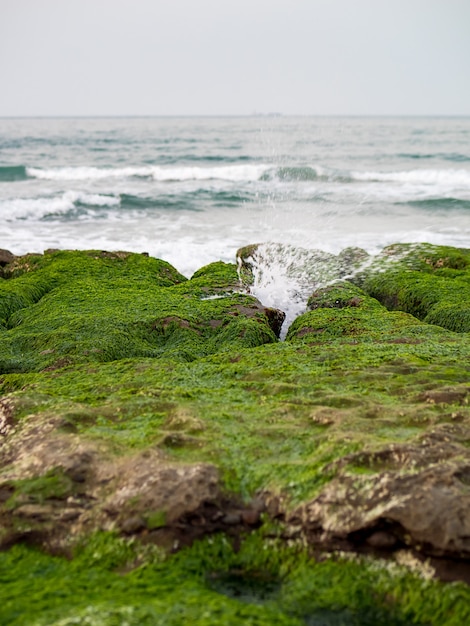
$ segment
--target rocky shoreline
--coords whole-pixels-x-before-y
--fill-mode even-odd
[[[304,286],[310,293],[306,310],[291,323],[285,341],[278,341],[285,312],[264,305],[249,293],[254,274],[268,254],[266,246],[252,245],[238,251],[238,264],[212,263],[187,279],[169,264],[141,253],[55,250],[21,256],[0,250],[0,572],[5,582],[4,619],[13,624],[118,623],[87,587],[82,599],[73,596],[73,587],[88,568],[97,568],[104,582],[143,576],[157,566],[167,577],[186,561],[178,585],[199,584],[193,605],[173,590],[159,609],[146,597],[149,620],[134,607],[129,623],[172,623],[265,623],[294,624],[367,624],[385,615],[388,624],[464,624],[470,617],[470,406],[470,250],[434,246],[397,244],[372,257],[360,249],[349,249],[336,256],[299,250],[293,276],[302,264]],[[39,614],[25,597],[16,595],[32,557],[68,564],[74,573],[62,606],[49,605],[41,594]],[[89,546],[106,546],[104,559],[92,559]],[[180,617],[167,614],[176,604],[182,606]],[[318,276],[319,258],[325,267],[322,282]],[[98,611],[92,619],[85,611],[92,605]],[[283,255],[279,246],[268,253]]]

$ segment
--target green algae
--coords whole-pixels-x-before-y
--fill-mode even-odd
[[[408,430],[410,424],[426,426],[451,420],[452,407],[447,403],[431,404],[421,395],[430,390],[468,384],[470,347],[464,337],[438,329],[439,342],[400,343],[370,342],[367,335],[362,343],[351,344],[340,339],[323,344],[292,341],[210,356],[191,363],[148,359],[129,359],[107,364],[82,365],[40,374],[3,376],[3,392],[12,391],[12,397],[18,399],[17,420],[33,411],[65,415],[64,426],[86,436],[110,441],[125,448],[160,444],[172,458],[185,460],[213,460],[225,471],[228,487],[249,497],[258,489],[269,488],[285,491],[297,499],[313,496],[329,476],[321,472],[328,462],[368,443],[377,446],[394,439],[394,432],[411,441],[417,432]],[[167,434],[190,432],[192,440],[175,447],[168,444]],[[175,427],[178,414],[187,416]],[[193,446],[195,438],[201,446]]]
[[[381,255],[364,271],[351,279],[358,284],[370,295],[377,299],[390,309],[405,311],[429,324],[435,324],[457,332],[470,332],[470,314],[468,304],[470,300],[470,251],[441,246],[401,244],[385,248]]]
[[[406,342],[405,336],[415,337],[417,333],[426,332],[428,339],[433,335],[437,337],[442,335],[441,330],[431,328],[425,319],[426,327],[418,321],[417,316],[401,311],[395,311],[391,312],[376,299],[374,291],[371,287],[372,278],[366,284],[372,293],[372,297],[363,290],[348,282],[339,282],[316,291],[309,299],[308,307],[313,312],[298,317],[294,322],[289,330],[288,339],[296,339],[312,333],[316,335],[319,341],[327,341],[340,337],[361,335],[371,341],[382,341],[393,340]],[[383,285],[383,274],[377,280],[379,284]],[[413,289],[413,281],[407,283]]]
[[[84,624],[178,624],[189,623],[204,626],[211,624],[283,624],[290,626],[319,623],[332,624],[343,623],[360,626],[383,623],[400,626],[411,623],[456,626],[468,622],[470,593],[465,585],[458,583],[448,585],[421,578],[395,563],[379,569],[371,559],[332,557],[317,561],[297,546],[288,547],[274,537],[270,538],[258,532],[246,538],[237,549],[222,535],[214,536],[176,554],[167,556],[107,533],[99,533],[77,549],[73,560],[49,556],[34,549],[19,545],[0,555],[0,620],[13,626]]]
[[[47,255],[30,270],[0,283],[0,316],[8,330],[0,333],[0,372],[33,371],[85,361],[109,361],[129,357],[156,357],[169,356],[174,359],[190,361],[220,350],[229,350],[239,347],[251,347],[277,340],[262,309],[254,298],[232,290],[239,285],[235,265],[216,263],[200,270],[190,282],[168,264],[142,255],[120,253],[114,254],[92,252],[55,252]]]
[[[309,301],[310,310],[293,322],[286,342],[278,343],[265,313],[250,296],[239,292],[235,265],[212,263],[187,280],[166,264],[138,255],[62,252],[36,256],[21,263],[2,281],[5,329],[0,332],[1,360],[0,391],[14,406],[12,417],[17,428],[31,418],[60,416],[59,429],[91,441],[100,441],[119,457],[153,445],[173,462],[212,462],[221,470],[226,491],[248,501],[261,491],[279,495],[287,511],[318,494],[344,468],[347,473],[372,475],[387,469],[374,454],[393,442],[414,444],[433,429],[449,426],[458,454],[465,456],[468,445],[470,357],[470,336],[421,321],[425,311],[390,311],[377,300],[393,308],[373,285],[387,285],[387,270],[362,280],[362,288],[344,282],[316,292]],[[459,584],[443,585],[372,561],[331,558],[317,563],[297,546],[256,533],[242,541],[239,552],[222,535],[209,538],[178,554],[147,553],[143,546],[106,534],[87,539],[71,561],[57,559],[20,545],[0,555],[2,590],[0,620],[13,624],[126,623],[145,624],[217,623],[290,624],[339,623],[362,624],[460,624],[468,622],[468,588]],[[42,505],[75,493],[67,477],[57,468],[40,476],[10,482],[11,493],[3,508],[14,510],[25,500]],[[466,253],[449,254],[444,268],[438,252],[429,264],[418,253],[398,275],[423,274],[449,302],[454,292],[434,280],[451,281],[458,291],[466,273]],[[165,511],[148,511],[147,529],[165,528]]]
[[[42,504],[48,500],[53,499],[64,499],[74,493],[74,486],[72,481],[64,472],[59,469],[52,469],[41,476],[25,479],[12,481],[8,486],[13,490],[13,495],[5,503],[6,509],[14,509],[25,502],[37,504]]]

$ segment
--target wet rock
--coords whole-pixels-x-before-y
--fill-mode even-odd
[[[470,396],[470,387],[453,388],[450,387],[446,388],[442,388],[425,391],[419,396],[419,400],[427,402],[431,404],[468,404],[468,399]]]
[[[71,480],[77,483],[81,483],[85,482],[92,466],[93,456],[93,452],[87,450],[77,452],[70,457],[68,461],[63,463],[63,468],[66,475],[71,478]]]
[[[55,510],[51,505],[28,504],[18,506],[15,511],[15,515],[19,517],[32,518],[36,520],[43,521],[50,521],[54,516]]]
[[[179,432],[173,432],[165,435],[162,439],[160,444],[162,447],[175,448],[190,447],[195,448],[203,446],[203,441],[195,437],[187,435],[183,433]]]
[[[113,472],[113,477],[105,489],[110,493],[102,498],[101,510],[104,515],[123,519],[131,515],[140,515],[144,517],[152,512],[164,511],[167,524],[174,522],[183,515],[194,512],[205,502],[215,502],[221,496],[218,471],[214,466],[207,464],[173,464],[164,461],[157,450],[149,455],[138,455],[116,463]],[[102,473],[98,470],[98,479]]]
[[[429,467],[415,473],[385,472],[372,476],[358,476],[343,472],[326,487],[317,498],[293,512],[292,521],[299,520],[305,534],[310,542],[329,546],[339,545],[352,547],[365,540],[372,547],[389,548],[404,544],[418,550],[424,555],[462,559],[470,558],[470,495],[467,485],[460,478],[470,476],[470,463],[448,462]]]
[[[11,398],[0,398],[0,437],[4,437],[13,431],[14,428],[13,411],[14,404]]]
[[[281,328],[286,316],[283,311],[273,308],[263,306],[258,300],[254,300],[253,303],[248,306],[242,306],[242,305],[235,307],[235,315],[241,315],[248,318],[258,318],[259,320],[266,318],[269,326],[276,336],[279,337],[281,330]]]
[[[384,531],[375,531],[367,538],[366,543],[373,548],[378,549],[391,549],[397,546],[397,538],[392,533]]]
[[[120,529],[126,534],[134,534],[139,532],[146,528],[146,524],[144,519],[138,515],[134,515],[122,520],[120,524]]]
[[[243,525],[255,525],[259,518],[259,503],[248,509],[226,495],[222,490],[218,469],[210,463],[172,463],[158,447],[149,447],[140,452],[117,456],[108,444],[91,443],[75,433],[62,432],[63,421],[60,416],[31,416],[22,422],[20,428],[6,436],[2,452],[4,467],[0,489],[0,518],[4,531],[0,542],[12,543],[18,521],[27,520],[30,535],[34,531],[35,543],[59,552],[66,547],[69,536],[79,536],[99,530],[118,529],[127,536],[151,531],[151,540],[166,546],[191,543],[195,537],[222,529],[232,532]],[[199,425],[188,412],[173,410],[173,419],[183,427]],[[188,445],[188,436],[180,432],[168,434],[173,445],[175,436],[179,445]],[[191,446],[196,438],[189,436]]]
[[[266,315],[270,327],[276,336],[276,338],[280,336],[282,326],[286,317],[286,314],[278,309],[265,307],[264,310],[264,314]]]
[[[260,511],[255,509],[244,509],[241,514],[241,518],[244,523],[250,526],[253,526],[258,524],[260,520]]]
[[[36,416],[32,416],[23,420],[21,426],[14,435],[7,438],[0,450],[0,464],[8,465],[3,474],[4,478],[29,478],[46,473],[50,470],[59,467],[66,473],[70,473],[78,482],[82,482],[99,455],[100,446],[77,436],[61,433],[58,429],[62,423],[62,419],[59,415],[47,418]]]
[[[0,266],[4,266],[14,261],[16,257],[9,250],[1,249],[0,250]]]
[[[236,525],[240,523],[242,518],[241,517],[240,513],[236,512],[228,512],[222,519],[223,523],[229,525]]]

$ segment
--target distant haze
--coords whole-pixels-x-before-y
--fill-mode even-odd
[[[0,0],[0,116],[113,115],[242,115],[256,113],[360,115],[470,115],[470,0]]]

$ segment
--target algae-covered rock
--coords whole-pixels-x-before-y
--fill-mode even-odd
[[[83,361],[106,361],[129,357],[169,357],[188,361],[221,350],[244,346],[251,347],[276,340],[279,323],[275,312],[265,309],[255,298],[241,293],[234,265],[213,263],[188,281],[167,263],[142,255],[123,253],[54,251],[41,256],[20,257],[3,269],[11,277],[0,284],[0,318],[8,331],[0,334],[0,372],[35,371],[50,367],[55,368]]]
[[[369,267],[352,279],[371,295],[379,300],[390,309],[406,311],[430,324],[435,324],[459,332],[470,332],[470,250],[424,244],[402,244],[387,247],[371,263]]]
[[[6,259],[0,281],[0,569],[0,622],[11,624],[220,624],[412,624],[459,625],[470,621],[470,590],[464,581],[470,581],[469,547],[470,335],[462,331],[467,311],[468,251],[428,246],[396,245],[374,258],[355,248],[336,255],[315,252],[297,255],[302,271],[286,262],[287,274],[306,288],[306,309],[291,325],[285,342],[277,340],[284,313],[260,303],[244,284],[260,245],[241,253],[242,266],[216,262],[199,270],[188,280],[166,262],[127,252],[55,251]],[[286,250],[273,245],[270,254],[280,260]]]
[[[374,463],[383,463],[383,471],[378,470],[372,475],[360,475],[353,470],[367,465],[368,454],[350,456],[351,467],[349,471],[341,471],[316,499],[293,512],[293,520],[301,520],[301,528],[311,543],[327,543],[336,548],[368,547],[389,550],[412,547],[424,556],[468,560],[470,555],[469,520],[470,495],[468,491],[469,459],[462,460],[464,448],[449,448],[444,437],[440,449],[428,452],[435,452],[433,461],[426,459],[419,448],[398,445],[369,455],[372,468]],[[425,460],[425,469],[419,467],[419,461]],[[419,460],[414,467],[410,463],[415,457]]]

